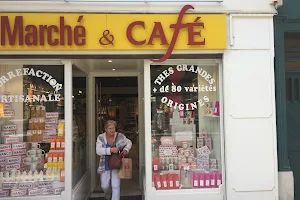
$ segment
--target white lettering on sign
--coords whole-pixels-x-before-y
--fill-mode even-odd
[[[12,156],[12,151],[4,151],[0,152],[0,158],[11,156]]]
[[[51,94],[47,95],[31,95],[33,96],[25,95],[16,95],[0,96],[0,102],[6,103],[17,102],[53,102],[60,101],[60,94]]]
[[[32,68],[23,68],[21,69],[17,69],[13,71],[8,72],[7,75],[1,77],[0,82],[0,87],[2,87],[5,83],[14,78],[19,76],[26,75],[40,78],[45,81],[57,92],[62,89],[62,84],[58,83],[56,79],[55,79],[49,74],[41,70],[36,70]]]
[[[198,108],[199,105],[200,107],[204,106],[206,102],[209,102],[209,98],[206,96],[204,96],[203,99],[200,99],[196,102],[184,104],[182,103],[178,103],[172,100],[167,98],[168,97],[163,97],[161,100],[161,102],[167,104],[168,107],[173,107],[174,109],[185,110],[194,110]]]
[[[7,160],[7,164],[10,164],[21,163],[22,159],[19,155],[18,157],[10,157],[5,160]]]
[[[26,143],[13,143],[15,144],[10,144],[12,145],[12,149],[25,149],[26,147]]]
[[[6,191],[2,190],[1,192],[0,190],[0,197],[5,197],[9,196],[9,191],[8,190]]]
[[[188,93],[197,92],[216,92],[217,89],[216,86],[211,86],[213,85],[208,86],[206,85],[192,86],[194,87],[187,86],[183,86],[183,87],[179,85],[180,86],[177,86],[173,84],[174,85],[168,86],[170,85],[161,86],[158,91],[161,93],[167,93],[171,92],[173,93],[177,92],[181,92],[183,91]],[[155,94],[157,91],[156,87],[154,90]],[[155,90],[156,88],[156,92]]]
[[[59,113],[57,112],[46,112],[46,118],[58,118],[59,117]]]
[[[7,182],[2,184],[2,189],[7,190],[12,189],[16,189],[18,185],[18,183],[16,182]]]
[[[24,190],[25,189],[21,190],[11,190],[11,196],[13,197],[18,196],[22,196],[26,195],[26,189]]]
[[[20,138],[18,137],[6,137],[5,136],[4,141],[5,144],[12,143],[19,143],[20,142]]]
[[[183,64],[171,67],[163,71],[155,78],[154,83],[156,86],[152,89],[153,93],[159,92],[162,93],[168,93],[171,97],[173,93],[179,93],[184,92],[189,93],[196,92],[194,93],[203,92],[217,92],[216,80],[206,70],[196,65],[192,65]],[[180,111],[185,110],[194,110],[206,105],[204,104],[210,101],[208,96],[204,96],[196,101],[187,103],[176,102],[176,100],[172,100],[171,98],[166,96],[161,99],[161,103],[165,104],[169,107],[180,110]],[[200,84],[196,86],[185,86],[177,85],[180,81],[180,75],[175,74],[183,72],[189,72],[197,74],[197,76],[203,78],[204,82],[210,85],[202,85]],[[171,82],[171,85],[162,85],[167,78],[169,78]]]
[[[31,196],[38,196],[42,195],[43,190],[39,189],[28,189],[28,195]]]
[[[191,87],[187,86],[189,87],[184,87],[185,92],[216,92],[217,90],[216,86],[208,85],[210,86],[206,85],[198,85],[198,87]]]
[[[0,144],[0,151],[10,150],[11,148],[11,144]]]
[[[34,188],[34,182],[20,182],[19,184],[19,188],[22,189],[27,189]]]
[[[18,169],[20,169],[21,166],[20,163],[15,163],[17,164],[10,164],[5,166],[5,169],[8,171]]]
[[[51,188],[53,183],[52,181],[39,181],[38,183],[38,187],[41,188]]]
[[[9,124],[7,125],[3,125],[2,128],[3,131],[10,131],[17,130],[17,125],[15,124]]]
[[[2,137],[11,136],[15,136],[16,135],[16,131],[2,131],[1,134],[2,132]]]
[[[13,153],[11,154],[16,155],[25,155],[26,153],[26,149],[17,149],[13,150]]]
[[[176,66],[176,70],[179,72],[192,72],[199,75],[205,79],[209,84],[214,84],[216,81],[208,72],[201,68],[195,65],[191,65],[183,64],[182,65],[178,65]],[[158,75],[154,82],[156,84],[161,85],[163,81],[164,81],[171,75],[175,73],[175,71],[173,67],[169,67],[168,69],[163,71],[162,73]]]

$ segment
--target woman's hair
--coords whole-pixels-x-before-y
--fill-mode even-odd
[[[105,131],[109,125],[114,125],[116,129],[117,127],[117,122],[113,120],[107,120],[104,125]]]

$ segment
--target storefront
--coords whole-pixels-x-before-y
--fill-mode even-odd
[[[96,136],[102,131],[98,124],[99,111],[97,77],[136,77],[138,81],[138,98],[133,110],[137,109],[138,155],[138,171],[142,194],[147,200],[171,198],[175,200],[184,198],[217,200],[226,199],[273,199],[278,197],[276,134],[273,61],[272,15],[252,15],[202,14],[190,13],[195,7],[184,4],[177,13],[167,14],[119,14],[75,13],[0,13],[0,87],[1,95],[0,111],[2,132],[0,157],[1,165],[0,180],[2,184],[1,197],[5,199],[18,198],[29,195],[31,199],[38,199],[42,194],[45,199],[86,199],[97,186],[99,177],[96,173],[98,164],[95,149]],[[251,30],[254,26],[258,27],[254,37]],[[112,110],[109,117],[114,117]]]

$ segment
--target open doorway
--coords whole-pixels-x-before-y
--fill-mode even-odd
[[[96,125],[96,138],[101,133],[105,132],[104,127],[104,123],[108,120],[115,120],[117,123],[117,131],[124,134],[133,144],[128,156],[132,159],[132,178],[127,180],[121,180],[121,199],[134,198],[141,198],[142,193],[140,185],[139,160],[140,157],[139,152],[139,138],[138,129],[139,131],[138,122],[138,77],[95,77],[96,92],[95,90],[96,98],[95,110],[97,114]],[[98,179],[94,192],[91,196],[91,199],[103,197],[103,192],[100,183],[100,179]],[[99,159],[97,158],[97,164]]]

